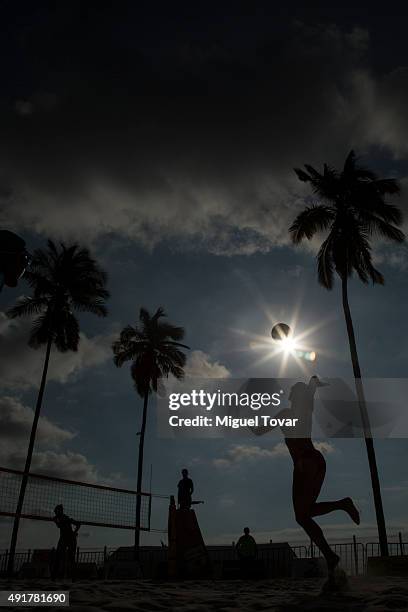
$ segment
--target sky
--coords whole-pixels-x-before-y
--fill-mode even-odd
[[[81,341],[78,353],[53,353],[33,464],[37,472],[86,481],[135,488],[141,401],[134,390],[128,368],[115,369],[110,346],[124,325],[136,323],[140,307],[164,307],[171,321],[185,327],[189,352],[186,375],[209,377],[276,377],[280,359],[266,361],[253,344],[254,335],[268,338],[273,322],[297,320],[296,333],[312,330],[306,339],[320,356],[306,374],[350,377],[351,367],[338,283],[330,293],[317,284],[315,254],[320,239],[296,248],[290,244],[288,227],[310,197],[307,186],[299,182],[292,169],[308,162],[320,168],[324,162],[340,167],[351,148],[380,175],[399,178],[403,189],[398,204],[406,211],[408,167],[407,151],[408,56],[403,19],[363,11],[362,15],[311,13],[304,4],[290,3],[284,13],[274,11],[273,3],[171,6],[124,3],[1,2],[0,187],[0,225],[23,236],[30,250],[44,246],[47,238],[86,245],[108,273],[109,315],[105,320],[81,314]],[[230,543],[248,523],[259,541],[304,541],[291,506],[291,462],[281,443],[266,437],[238,440],[162,440],[157,433],[155,409],[152,402],[146,440],[145,483],[152,467],[152,491],[173,495],[182,467],[189,467],[199,497],[206,502],[197,511],[205,540],[214,543]],[[364,377],[405,378],[408,341],[406,318],[408,254],[406,245],[391,246],[377,241],[373,246],[374,261],[387,278],[384,288],[350,283],[350,299]],[[27,347],[30,320],[8,320],[4,312],[28,289],[23,280],[16,289],[5,289],[0,295],[0,466],[18,468],[24,460],[44,355]],[[323,442],[328,472],[321,499],[353,496],[362,513],[361,527],[354,529],[340,513],[320,519],[330,538],[377,539],[366,455],[362,440],[335,440]],[[408,537],[406,464],[408,448],[406,439],[375,441],[388,529],[392,539],[402,530]],[[80,547],[131,543],[130,532],[83,527]],[[23,522],[19,546],[51,545],[57,537],[53,525]],[[158,499],[153,504],[152,527],[166,528],[167,505]],[[0,521],[0,549],[9,546],[10,520]],[[288,363],[288,375],[307,379],[293,360]],[[159,543],[163,533],[143,534],[143,543]]]

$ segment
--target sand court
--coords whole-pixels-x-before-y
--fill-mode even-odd
[[[70,590],[70,608],[65,608],[75,612],[92,612],[124,610],[143,612],[154,611],[208,612],[216,610],[222,612],[265,610],[278,612],[289,611],[327,611],[340,612],[362,610],[373,611],[408,610],[408,585],[405,578],[384,578],[360,576],[349,578],[347,587],[337,592],[325,592],[323,586],[325,581],[321,579],[301,579],[297,580],[281,579],[254,581],[233,580],[229,581],[220,580],[162,581],[143,580],[113,581],[79,581],[75,583],[68,581],[53,582],[46,580],[33,582],[28,580],[0,581],[0,589],[31,590],[35,589],[50,590]],[[46,609],[53,610],[62,609],[50,607]]]

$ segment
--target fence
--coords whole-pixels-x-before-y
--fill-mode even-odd
[[[31,550],[19,550],[15,552],[14,563],[14,569],[17,573],[25,562],[29,562],[31,558],[32,552]],[[0,551],[0,575],[5,575],[7,570],[8,558],[9,557],[8,550]]]
[[[40,520],[52,520],[53,510],[57,504],[63,504],[65,513],[78,519],[82,524],[123,529],[135,529],[136,503],[137,495],[136,491],[29,473],[21,518]],[[23,473],[19,471],[0,467],[0,516],[14,517]],[[141,530],[150,531],[151,505],[152,494],[146,493],[140,493],[142,501],[141,508]]]
[[[378,541],[364,544],[354,540],[350,542],[333,543],[332,548],[341,558],[341,565],[348,575],[357,575],[366,573],[367,558],[381,555]],[[258,548],[258,554],[266,564],[271,563],[280,566],[279,559],[284,566],[288,558],[287,553],[289,549],[296,558],[310,558],[317,555],[315,547],[302,545],[289,546],[282,544],[261,544]],[[117,547],[84,549],[77,547],[76,562],[94,562],[101,569],[109,557],[113,552],[117,551]],[[236,558],[235,546],[207,546],[209,554],[213,562],[219,562]],[[153,557],[160,561],[166,561],[167,548],[159,547],[141,547],[141,556],[142,564],[153,564]],[[389,543],[389,551],[392,556],[403,556],[408,550],[408,543],[404,543],[400,536],[400,541]],[[30,562],[33,550],[17,550],[15,557],[15,568],[17,572],[25,562]],[[0,550],[0,575],[6,572],[8,557],[8,550]]]
[[[401,541],[397,542],[388,543],[389,554],[392,556],[402,556],[408,553],[408,544],[402,542],[402,539],[399,540]],[[380,547],[379,543],[367,543],[365,546],[365,551],[366,557],[373,556],[380,556]]]

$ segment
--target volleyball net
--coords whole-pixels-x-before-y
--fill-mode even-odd
[[[76,481],[30,473],[28,478],[21,518],[36,520],[53,520],[55,505],[63,504],[65,514],[86,525],[123,529],[135,529],[137,491]],[[0,516],[14,517],[23,475],[23,471],[0,467]],[[141,497],[141,523],[140,530],[150,531],[152,494],[142,492]],[[167,496],[156,496],[163,498]]]

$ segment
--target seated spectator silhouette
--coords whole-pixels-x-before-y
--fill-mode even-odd
[[[63,505],[60,504],[55,507],[54,512],[55,513],[54,522],[60,530],[60,536],[57,547],[55,559],[52,572],[52,579],[55,579],[61,570],[61,566],[65,568],[67,564],[72,577],[75,569],[75,555],[76,549],[77,533],[80,527],[80,523],[64,514]],[[74,525],[75,530],[71,529]]]
[[[249,565],[256,559],[257,555],[257,546],[254,538],[250,534],[250,530],[247,526],[244,529],[244,534],[239,539],[236,545],[236,549],[238,557],[241,561],[244,568]]]
[[[182,478],[178,484],[178,501],[179,509],[190,509],[192,504],[192,495],[194,488],[193,481],[189,478],[189,474],[187,469],[182,469]]]

